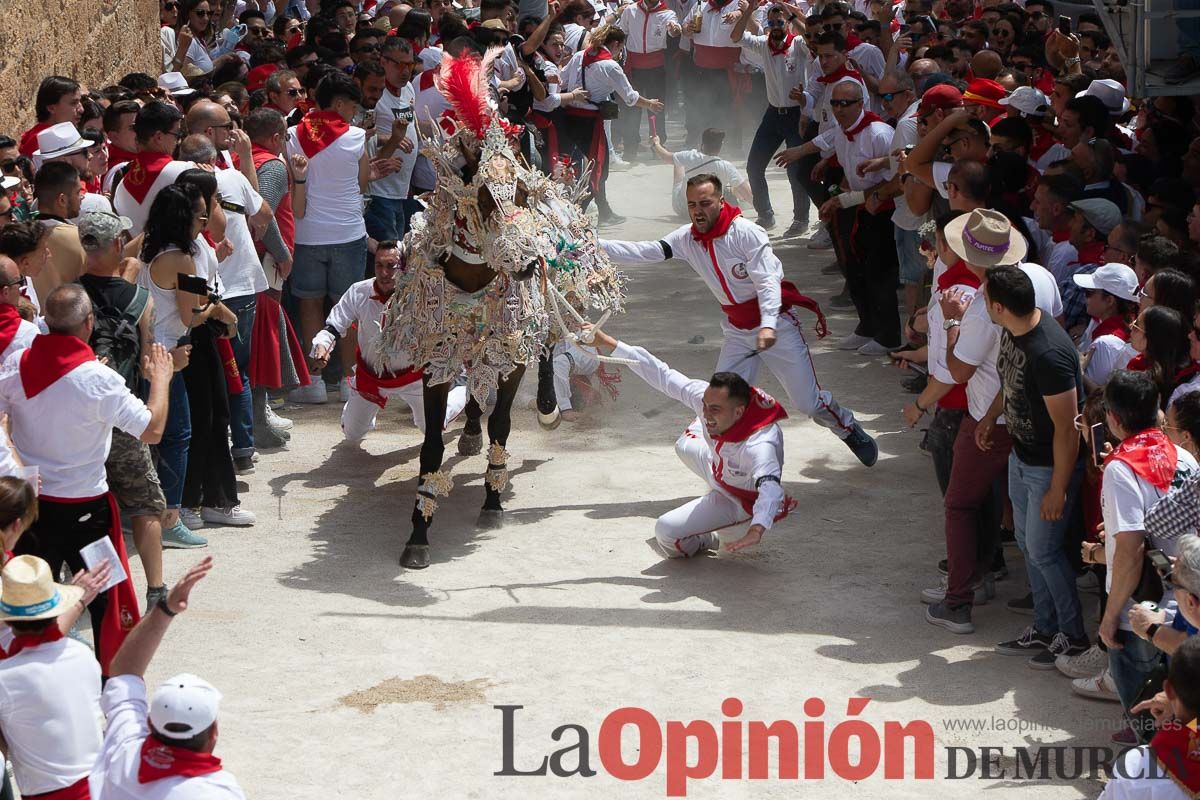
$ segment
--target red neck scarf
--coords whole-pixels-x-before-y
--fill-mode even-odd
[[[35,337],[30,348],[21,353],[19,367],[20,378],[27,398],[32,398],[83,363],[95,360],[95,355],[89,345],[73,335],[49,333]]]
[[[751,399],[740,418],[722,434],[713,438],[720,443],[741,442],[746,440],[755,432],[788,417],[787,413],[774,398],[755,387],[751,387]]]
[[[863,40],[858,36],[856,32],[850,32],[845,38],[845,44],[846,52],[849,52],[853,50],[863,43]]]
[[[882,122],[882,118],[870,111],[865,110],[859,122],[850,129],[845,131],[845,135],[848,141],[853,142],[856,136],[869,126],[872,122]]]
[[[1115,460],[1121,461],[1131,468],[1137,475],[1148,482],[1160,491],[1167,491],[1175,474],[1178,458],[1177,450],[1165,434],[1158,428],[1150,428],[1125,439],[1105,460],[1106,465]]]
[[[123,163],[131,161],[136,157],[137,153],[133,151],[126,150],[116,145],[110,141],[106,144],[109,158],[108,161],[110,167]]]
[[[1144,353],[1139,353],[1130,360],[1126,366],[1126,369],[1130,371],[1146,371],[1151,367],[1148,359]]]
[[[130,166],[125,174],[121,184],[137,203],[142,204],[145,200],[151,187],[167,164],[173,160],[169,154],[147,151],[143,151],[135,155],[130,162]]]
[[[862,75],[857,70],[850,69],[844,64],[830,74],[818,76],[817,81],[826,85],[834,83],[843,78],[849,77],[862,82]]]
[[[0,304],[0,353],[8,348],[19,329],[22,319],[16,306],[9,304]]]
[[[155,735],[151,734],[145,740],[141,749],[138,776],[139,785],[171,777],[198,777],[222,770],[220,759],[209,753],[200,753],[175,746],[159,740]]]
[[[311,159],[348,131],[350,126],[334,111],[312,111],[304,116],[297,128],[297,139],[307,158]]]
[[[721,210],[717,219],[712,225],[707,232],[699,232],[692,224],[691,234],[694,239],[707,247],[711,247],[712,242],[726,234],[734,219],[741,214],[740,208],[723,201]]]
[[[612,56],[609,50],[605,46],[598,49],[590,49],[583,55],[582,66],[585,68],[596,62],[612,60]]]
[[[1029,153],[1030,160],[1036,161],[1042,157],[1053,145],[1057,141],[1051,132],[1039,126]],[[997,119],[1004,118],[999,116]]]
[[[770,36],[767,37],[767,43],[769,51],[773,56],[786,54],[790,49],[795,38],[794,33],[788,32],[785,37],[781,45],[777,47]]]
[[[1077,248],[1077,258],[1075,263],[1083,265],[1092,264],[1104,264],[1103,254],[1107,246],[1106,242],[1100,241],[1092,241],[1085,245],[1081,248]]]
[[[967,265],[964,260],[959,259],[939,276],[937,283],[937,289],[943,292],[956,285],[967,285],[977,290],[981,285],[981,280]]]
[[[371,299],[379,302],[385,304],[388,302],[389,294],[382,290],[377,279],[372,284],[372,292]]]
[[[1052,231],[1052,241],[1055,243],[1060,243],[1069,241],[1070,232],[1068,227]]]
[[[15,636],[7,653],[7,657],[13,657],[25,649],[54,642],[63,639],[64,635],[56,622],[52,622],[45,630],[37,634],[20,634]]]
[[[1187,725],[1177,724],[1168,724],[1157,732],[1152,739],[1149,746],[1159,765],[1189,797],[1200,796],[1200,736]]]
[[[1098,322],[1092,332],[1091,339],[1094,342],[1102,336],[1109,335],[1115,336],[1123,341],[1129,341],[1129,327],[1127,322],[1121,314],[1114,314],[1106,319]]]
[[[1177,386],[1187,382],[1200,372],[1200,363],[1196,362],[1191,362],[1188,366],[1178,371],[1175,376],[1175,382]]]

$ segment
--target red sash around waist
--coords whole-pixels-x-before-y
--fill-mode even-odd
[[[828,334],[827,322],[819,304],[814,300],[800,293],[791,281],[782,281],[780,315],[795,305],[815,313],[818,318],[815,328],[819,339]],[[761,324],[761,315],[757,297],[734,305],[722,305],[721,308],[733,326],[742,330],[752,330]]]
[[[357,364],[354,377],[355,389],[361,396],[382,408],[386,407],[387,398],[382,395],[379,389],[390,389],[403,387],[419,380],[423,377],[423,370],[411,366],[398,373],[386,372],[382,375],[377,375],[362,357],[361,351],[356,351],[356,360]]]

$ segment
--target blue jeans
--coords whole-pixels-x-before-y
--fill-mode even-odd
[[[366,209],[364,216],[364,222],[369,236],[377,241],[397,241],[403,236],[405,229],[405,200],[382,197],[372,195]]]
[[[224,300],[224,304],[238,316],[238,334],[231,342],[234,355],[242,380],[243,390],[239,396],[230,395],[231,429],[232,444],[231,453],[234,458],[252,456],[255,450],[253,434],[253,411],[251,397],[251,387],[247,372],[251,351],[251,344],[256,308],[256,296],[252,294]]]
[[[178,509],[181,504],[187,466],[189,445],[192,433],[189,401],[182,372],[176,372],[170,382],[168,415],[161,440],[158,446],[158,472],[167,508]]]
[[[802,145],[803,139],[799,126],[801,115],[799,107],[789,108],[778,108],[768,105],[750,147],[746,168],[753,196],[753,205],[758,216],[773,215],[765,171],[781,144],[786,142],[788,147]],[[799,162],[793,162],[787,169],[793,200],[793,221],[807,221],[809,210],[809,197],[801,182]]]
[[[899,275],[900,281],[906,284],[922,285],[927,267],[927,261],[920,251],[921,236],[918,231],[908,231],[896,226],[894,234],[899,263]]]
[[[1118,630],[1117,639],[1123,649],[1108,648],[1109,668],[1123,707],[1127,712],[1135,702],[1145,683],[1159,665],[1164,654],[1150,643],[1130,631]]]
[[[1054,521],[1042,520],[1040,513],[1041,502],[1051,483],[1052,468],[1028,465],[1021,461],[1014,450],[1009,457],[1009,490],[1013,511],[1015,538],[1025,560],[1034,603],[1034,626],[1040,633],[1050,635],[1061,632],[1072,638],[1079,638],[1085,635],[1076,583],[1076,575],[1063,549],[1063,543],[1071,517],[1071,510],[1078,495],[1082,472],[1077,466],[1072,475],[1061,517]]]

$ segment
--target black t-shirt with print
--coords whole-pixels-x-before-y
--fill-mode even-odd
[[[997,367],[1001,379],[1007,428],[1013,442],[1014,451],[1021,461],[1032,466],[1053,466],[1053,443],[1054,427],[1043,397],[1057,395],[1074,388],[1080,405],[1084,398],[1079,356],[1069,336],[1060,325],[1043,312],[1038,325],[1025,335],[1015,337],[1006,330],[1002,335]]]

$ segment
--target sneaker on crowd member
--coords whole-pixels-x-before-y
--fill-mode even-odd
[[[201,516],[200,508],[181,507],[180,512],[180,522],[185,525],[191,532],[204,527],[205,523]]]
[[[1094,644],[1084,653],[1071,656],[1062,655],[1055,661],[1055,667],[1064,675],[1071,678],[1091,678],[1107,670],[1108,658],[1107,654],[1098,644]]]
[[[1121,702],[1116,687],[1116,685],[1107,666],[1100,674],[1089,677],[1075,678],[1072,682],[1072,690],[1075,694],[1085,697],[1114,702]]]
[[[806,247],[811,250],[823,250],[832,249],[833,243],[831,235],[827,226],[821,225],[815,234],[811,238]]]
[[[304,404],[324,404],[328,402],[328,393],[325,382],[315,377],[309,385],[300,387],[289,392],[287,398],[289,402]]]
[[[245,527],[254,525],[257,521],[254,513],[239,505],[219,508],[204,506],[201,510],[201,517],[205,523],[237,527]]]
[[[189,514],[193,513],[190,509],[181,509],[180,519],[171,528],[164,528],[162,532],[162,544],[165,549],[193,549],[207,546],[208,542],[207,538],[196,533],[185,523],[186,517],[183,512],[188,510]]]

